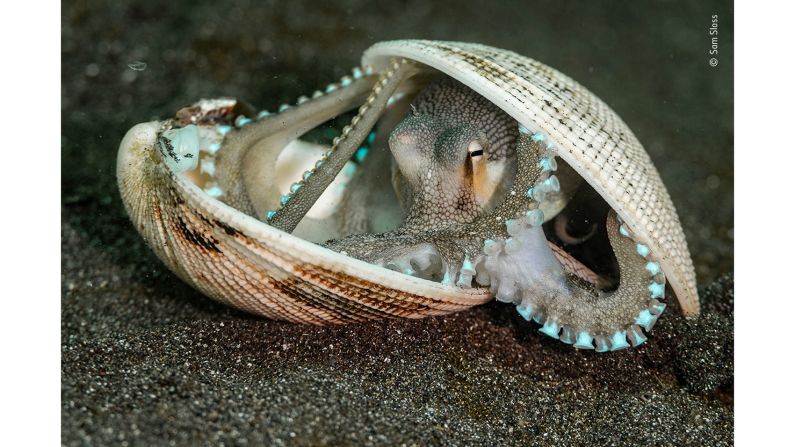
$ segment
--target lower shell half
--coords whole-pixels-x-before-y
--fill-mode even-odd
[[[164,163],[157,147],[161,121],[138,124],[128,132],[120,146],[117,165],[118,180],[124,203],[136,228],[159,258],[182,279],[206,295],[220,302],[265,317],[309,324],[338,324],[393,317],[414,318],[451,313],[489,301],[492,297],[486,289],[462,289],[401,274],[348,257],[274,228],[212,197],[187,177],[176,173]]]

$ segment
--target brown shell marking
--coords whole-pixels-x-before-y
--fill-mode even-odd
[[[385,318],[417,318],[454,312],[489,301],[491,296],[482,289],[460,289],[405,276],[349,258],[282,232],[206,196],[200,189],[166,167],[154,149],[159,123],[143,123],[130,130],[120,146],[117,168],[119,186],[124,202],[136,228],[160,259],[182,279],[206,295],[228,305],[265,317],[312,324],[338,324]]]

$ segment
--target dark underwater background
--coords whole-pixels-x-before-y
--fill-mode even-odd
[[[65,445],[685,445],[709,446],[733,444],[733,10],[730,1],[609,1],[439,2],[195,1],[64,1],[62,24],[62,440]],[[156,259],[129,223],[115,183],[115,155],[122,136],[133,124],[167,116],[201,97],[234,96],[270,110],[338,79],[359,63],[361,52],[376,41],[401,38],[475,41],[532,56],[574,78],[606,101],[628,124],[653,158],[678,210],[695,264],[702,302],[702,317],[690,322],[667,310],[644,346],[612,354],[582,353],[540,334],[509,306],[494,303],[454,315],[415,321],[392,321],[328,328],[301,326],[260,319],[216,304],[180,281]],[[711,16],[718,15],[718,66],[709,66]]]

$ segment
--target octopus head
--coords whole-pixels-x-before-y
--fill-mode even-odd
[[[423,230],[470,222],[486,208],[496,189],[495,182],[488,182],[490,141],[479,128],[470,124],[445,125],[443,121],[431,115],[418,114],[410,116],[400,123],[390,136],[389,145],[399,171],[396,187],[404,197],[404,201],[410,210],[405,224],[415,230]],[[504,160],[493,159],[490,164],[502,164]]]
[[[393,183],[403,205],[408,211],[405,227],[420,231],[470,222],[480,214],[491,209],[503,199],[515,170],[515,155],[516,123],[493,105],[459,83],[444,79],[429,86],[412,104],[412,112],[397,125],[390,135],[389,146],[396,163],[393,173]]]

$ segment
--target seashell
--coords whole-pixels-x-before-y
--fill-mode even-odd
[[[699,305],[692,262],[676,211],[651,159],[628,127],[606,104],[574,80],[539,62],[505,50],[469,43],[406,40],[378,43],[367,49],[353,74],[271,114],[257,112],[235,99],[202,100],[166,120],[138,124],[125,135],[118,153],[117,174],[121,195],[133,224],[159,258],[182,279],[213,299],[257,315],[301,323],[337,324],[391,317],[416,318],[459,311],[494,299],[515,304],[522,318],[539,323],[541,332],[581,349],[616,350],[641,344],[664,308],[667,283],[687,316],[698,315]],[[459,152],[443,146],[430,164],[410,150],[425,144],[421,132],[437,121],[430,89],[461,92],[481,107],[492,107],[511,127],[501,144],[474,124],[440,128],[431,138],[449,138],[449,147],[463,143],[462,160],[474,167],[463,187],[471,199],[454,210],[445,206],[422,207],[427,199],[433,206],[446,192],[426,194],[417,184],[445,187]],[[605,260],[600,272],[567,250],[567,244],[584,244],[597,233],[590,224],[585,237],[569,236],[563,212],[581,196],[600,210],[603,243],[614,252],[594,257]],[[309,141],[298,137],[345,113],[356,113],[333,141]],[[568,233],[561,239],[551,236],[555,231]],[[611,268],[618,285],[610,283]]]

